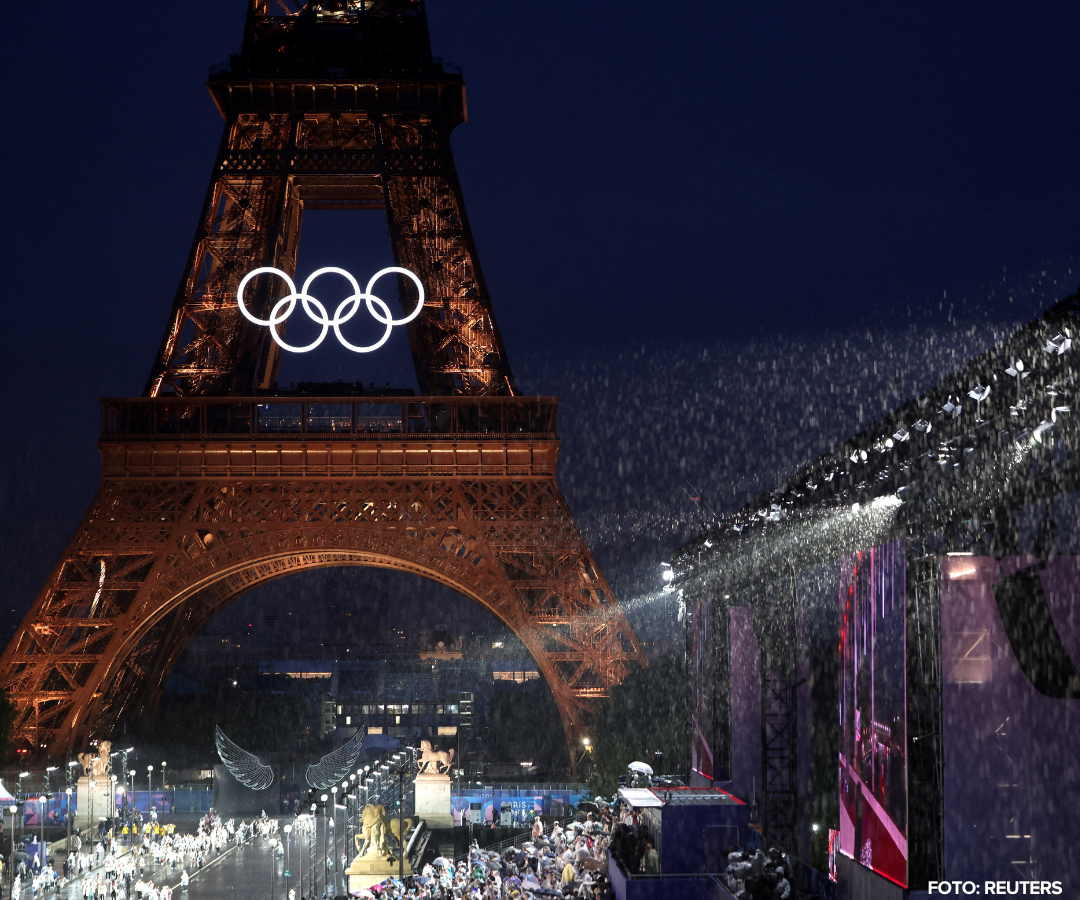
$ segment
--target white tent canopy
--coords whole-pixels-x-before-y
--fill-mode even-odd
[[[3,784],[2,780],[0,780],[0,803],[7,804],[11,803],[15,801],[14,797]]]

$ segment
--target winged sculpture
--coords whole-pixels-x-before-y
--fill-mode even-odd
[[[317,763],[306,768],[305,779],[309,786],[317,790],[325,790],[339,783],[353,771],[362,749],[367,728],[363,725],[357,729],[357,734],[339,748],[326,755]]]
[[[226,736],[219,726],[215,726],[215,741],[217,750],[223,764],[239,783],[253,790],[263,790],[269,787],[274,779],[272,767],[262,764],[257,756],[241,748]]]

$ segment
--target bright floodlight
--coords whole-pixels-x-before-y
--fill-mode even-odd
[[[991,392],[991,387],[978,384],[968,392],[968,396],[970,397],[978,403],[980,403],[986,399]]]
[[[962,405],[953,402],[953,397],[950,395],[947,401],[940,410],[953,418],[958,418],[962,411]]]
[[[1068,329],[1063,329],[1064,333],[1060,333],[1049,339],[1047,343],[1043,348],[1044,352],[1051,354],[1055,353],[1060,356],[1071,348],[1071,337]]]

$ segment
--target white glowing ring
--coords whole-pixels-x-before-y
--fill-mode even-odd
[[[365,291],[361,292],[358,283],[350,273],[338,267],[325,267],[315,271],[305,281],[299,292],[287,273],[273,267],[260,267],[247,274],[237,288],[237,300],[240,311],[251,322],[269,327],[272,339],[283,349],[299,353],[311,351],[320,345],[332,326],[340,343],[349,350],[359,353],[371,352],[379,348],[388,340],[394,325],[406,324],[416,318],[424,305],[425,293],[419,278],[412,271],[399,267],[388,267],[377,272],[369,281]],[[410,315],[396,320],[385,302],[371,291],[379,277],[392,273],[404,275],[416,285],[419,297],[416,307]],[[273,274],[282,277],[290,292],[275,303],[268,319],[262,319],[252,314],[243,302],[244,291],[251,280],[261,274]],[[276,330],[277,325],[287,320],[296,307],[299,300],[307,316],[322,327],[320,335],[307,346],[294,346],[286,343]],[[372,345],[358,346],[351,344],[342,334],[340,326],[354,317],[362,301],[374,319],[386,326],[382,337]],[[323,304],[308,292],[315,279],[324,274],[336,274],[345,277],[354,292],[342,301],[331,319]]]

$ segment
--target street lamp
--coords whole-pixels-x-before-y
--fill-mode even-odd
[[[327,866],[327,852],[326,847],[328,835],[328,831],[324,825],[323,840],[323,857],[324,861],[323,884],[324,895],[326,892],[327,883],[329,874]],[[329,797],[325,794],[321,794],[321,801],[325,814],[326,804]],[[316,849],[318,849],[318,836],[316,831]],[[317,818],[316,820],[316,830],[317,828]]]
[[[46,847],[44,837],[44,828],[48,799],[45,795],[39,796],[39,806],[41,857],[41,865],[43,870],[47,863]]]
[[[124,811],[126,807],[126,787],[122,784],[117,784],[117,775],[112,775],[114,790],[116,797],[117,811],[122,823],[126,828],[126,823],[124,815]],[[113,834],[116,834],[115,829]]]
[[[328,822],[327,842],[331,845],[332,849],[327,851],[327,858],[331,884],[330,897],[337,897],[336,886],[336,882],[337,878],[334,858],[332,854],[336,854],[336,841],[335,824],[336,812],[332,807],[331,812],[331,816]]]
[[[163,794],[162,801],[162,825],[164,825],[166,814],[166,799],[165,795],[166,785],[166,778],[165,778],[167,762],[162,760],[161,766],[162,790]]]
[[[11,892],[11,888],[13,884],[14,872],[15,867],[14,863],[15,847],[15,817],[18,811],[18,806],[13,804],[8,809],[11,816],[11,849],[9,859],[9,897]]]
[[[65,817],[66,821],[66,844],[67,858],[70,858],[71,838],[71,805],[73,789],[69,786],[65,791],[67,802],[67,808]]]
[[[149,818],[153,821],[156,817],[156,811],[153,805],[152,798],[152,774],[154,767],[152,764],[147,766],[148,776],[148,810]]]
[[[329,856],[334,882],[334,891],[332,896],[336,896],[336,869],[334,865],[337,860],[337,847],[336,816],[337,804],[335,799],[339,789],[336,785],[331,788],[330,830],[331,829],[329,836],[333,840],[332,848],[329,852]]]
[[[290,866],[291,833],[292,827],[291,823],[283,825],[283,831],[285,835],[285,896],[287,900],[289,895],[289,879],[291,875]]]
[[[130,785],[127,791],[126,798],[125,821],[129,829],[129,846],[131,842],[130,836],[134,833],[136,795],[135,786],[135,774],[134,770],[129,770],[126,775],[130,780]]]
[[[347,781],[343,781],[342,786],[344,794],[344,817],[345,827],[343,837],[343,847],[346,858],[353,843],[353,823],[350,806],[350,802],[355,802],[356,798],[355,793],[355,784],[356,776],[352,773]]]

